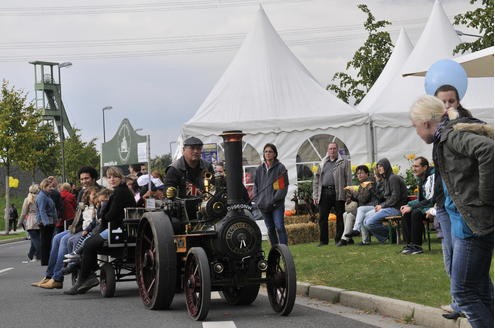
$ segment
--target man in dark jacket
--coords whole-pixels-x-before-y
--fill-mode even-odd
[[[401,253],[407,255],[412,254],[419,254],[423,253],[422,244],[422,235],[424,228],[423,221],[426,220],[426,211],[434,205],[435,174],[435,170],[433,167],[429,167],[429,163],[427,159],[421,156],[414,159],[412,167],[412,170],[417,179],[419,188],[418,199],[409,202],[400,208],[403,218],[403,224],[402,224],[406,245]]]
[[[182,198],[189,196],[196,196],[202,193],[204,186],[204,181],[203,177],[205,172],[214,173],[212,165],[201,158],[201,154],[203,143],[201,140],[195,137],[189,137],[184,141],[183,154],[184,155],[167,167],[164,185],[165,190],[167,190],[167,197],[170,197],[170,187],[175,188],[178,192],[178,196]]]
[[[400,207],[407,203],[407,197],[408,195],[407,188],[401,176],[393,174],[391,165],[388,159],[384,158],[377,162],[377,167],[378,173],[384,178],[384,196],[385,200],[379,204],[375,206],[375,212],[368,216],[364,220],[364,227],[382,243],[386,241],[388,237],[388,232],[387,228],[383,226],[382,222],[385,217],[390,216],[400,215]]]

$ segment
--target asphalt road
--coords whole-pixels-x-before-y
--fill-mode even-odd
[[[31,283],[39,280],[43,277],[46,267],[41,267],[39,262],[23,264],[29,241],[23,241],[0,245],[0,327],[5,328],[62,328],[111,327],[164,327],[183,328],[187,327],[226,328],[281,327],[285,328],[314,327],[356,328],[379,327],[407,327],[388,318],[364,313],[356,310],[298,296],[293,312],[287,317],[278,316],[273,312],[266,296],[261,292],[256,301],[252,305],[243,307],[229,306],[214,293],[207,321],[199,322],[191,320],[187,313],[184,294],[176,294],[170,310],[162,311],[152,311],[145,308],[141,302],[135,282],[127,282],[117,283],[115,298],[101,298],[98,286],[83,295],[70,296],[62,294],[62,290],[47,290],[30,286]],[[70,288],[70,279],[66,279],[64,289]]]

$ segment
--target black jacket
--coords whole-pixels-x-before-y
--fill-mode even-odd
[[[102,217],[100,227],[97,231],[100,232],[107,228],[110,221],[111,229],[115,229],[122,226],[122,223],[125,215],[124,208],[129,207],[136,207],[134,196],[125,183],[120,183],[113,191],[108,201],[107,205],[101,214]]]
[[[403,178],[397,175],[393,174],[391,165],[388,159],[385,158],[378,161],[377,164],[383,166],[385,172],[383,177],[384,179],[384,195],[385,200],[380,204],[382,208],[388,208],[392,207],[398,209],[403,205],[407,204],[408,194],[407,188],[404,182]]]
[[[165,190],[170,187],[177,188],[179,197],[182,198],[186,197],[190,191],[187,187],[189,183],[203,192],[204,187],[203,176],[205,172],[213,173],[214,171],[211,164],[201,159],[198,167],[192,168],[187,164],[183,157],[182,157],[177,160],[167,167],[164,182]]]

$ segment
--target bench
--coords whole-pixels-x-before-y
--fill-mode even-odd
[[[397,215],[399,216],[388,216],[384,218],[383,225],[387,226],[390,244],[393,244],[393,230],[395,227],[396,238],[396,242],[398,246],[400,243],[400,234],[401,230],[400,228],[400,224],[402,217],[402,216]]]

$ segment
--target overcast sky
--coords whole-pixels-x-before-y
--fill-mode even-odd
[[[395,43],[401,25],[405,27],[413,43],[417,41],[433,6],[434,0],[379,0],[365,1],[343,0],[176,0],[172,1],[146,0],[51,0],[17,0],[0,3],[0,78],[8,80],[10,84],[27,92],[29,100],[34,98],[34,70],[29,61],[37,60],[74,63],[72,67],[62,69],[62,98],[73,127],[80,129],[84,140],[97,139],[98,149],[103,137],[102,108],[110,105],[114,109],[105,113],[107,141],[113,136],[122,119],[128,118],[135,129],[141,128],[140,134],[149,134],[151,138],[152,156],[169,153],[170,142],[177,140],[182,124],[191,118],[227,67],[255,20],[258,3],[262,3],[268,17],[287,45],[323,86],[329,84],[334,72],[345,71],[345,64],[367,37],[362,25],[366,16],[355,5],[365,2],[378,20],[388,20],[393,23],[388,29]],[[442,5],[452,22],[454,15],[476,8],[466,0],[443,0]]]

